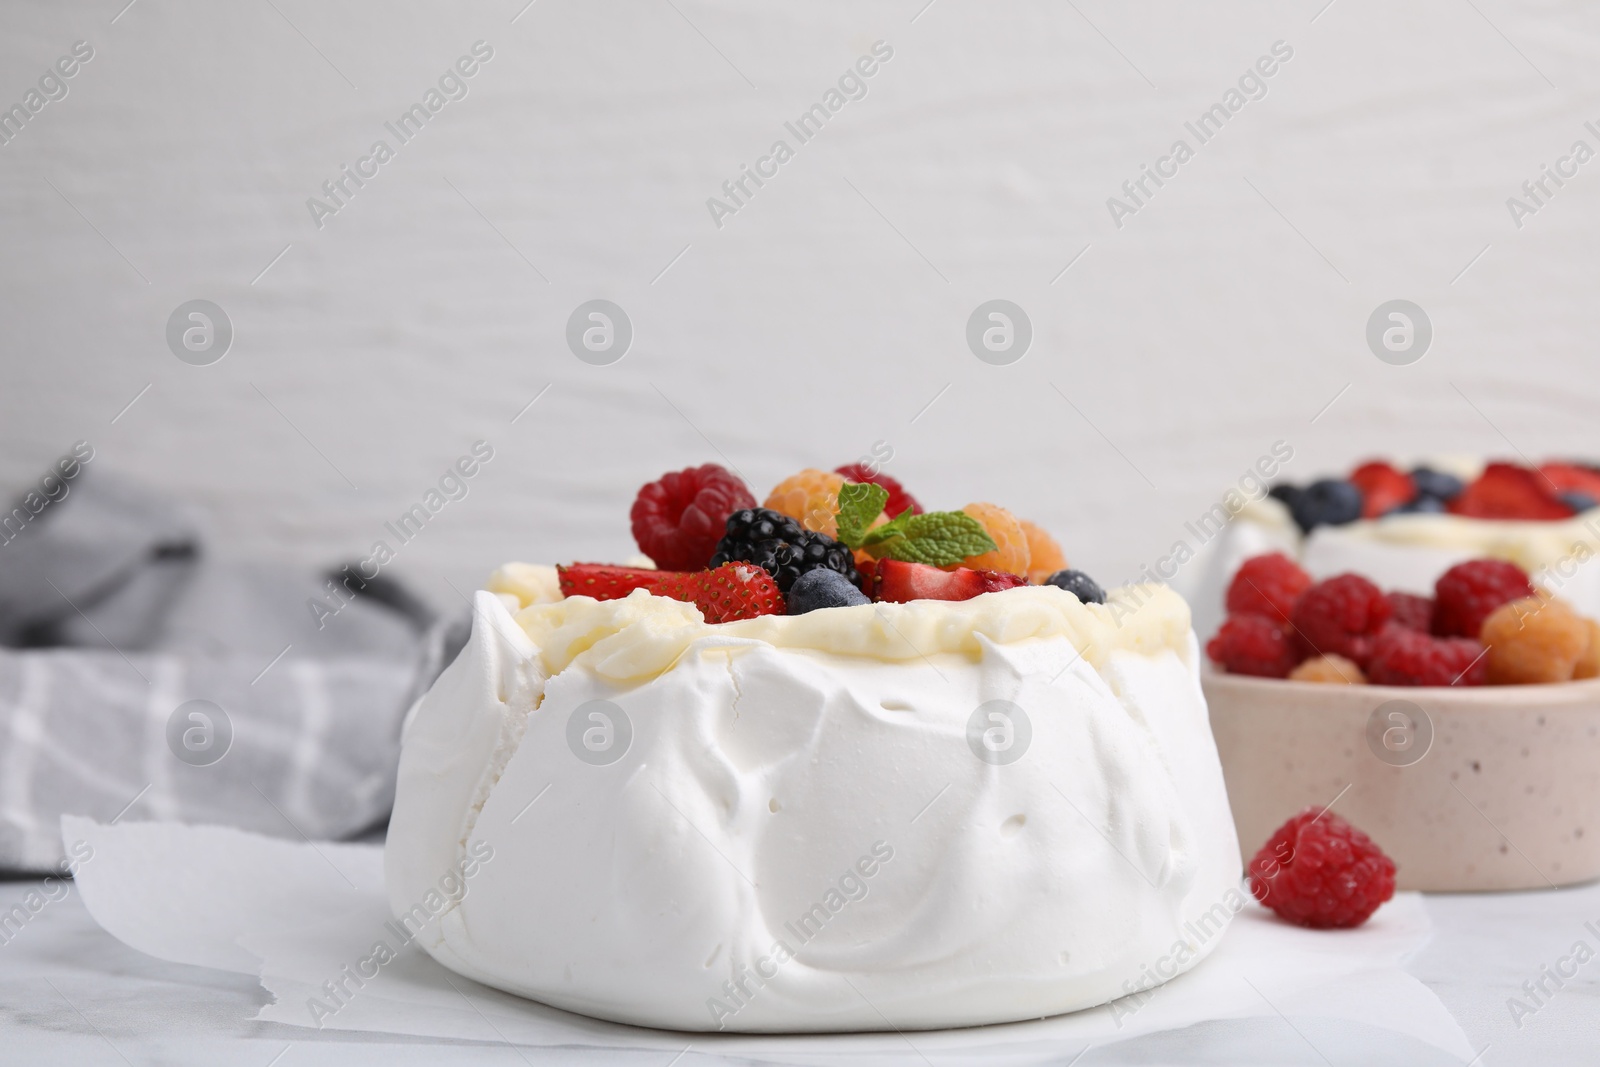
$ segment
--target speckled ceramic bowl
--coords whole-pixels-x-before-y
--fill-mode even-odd
[[[1570,884],[1600,877],[1600,680],[1512,687],[1430,688],[1330,685],[1208,674],[1203,683],[1245,861],[1287,818],[1305,807],[1328,805],[1370,836],[1397,862],[1399,888],[1437,891],[1530,889]]]

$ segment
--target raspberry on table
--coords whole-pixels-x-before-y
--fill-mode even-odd
[[[1296,639],[1305,656],[1339,654],[1364,667],[1371,652],[1374,638],[1389,620],[1392,608],[1380,589],[1367,579],[1355,574],[1342,574],[1313,585],[1298,598],[1291,614]]]
[[[1510,601],[1533,596],[1534,590],[1526,572],[1515,564],[1499,559],[1474,559],[1453,566],[1438,579],[1435,589],[1435,606],[1432,629],[1437,635],[1479,638],[1483,623],[1493,611]]]
[[[902,485],[898,480],[880,471],[873,471],[865,465],[858,463],[837,467],[835,472],[851,482],[862,484],[875,484],[885,489],[889,494],[882,514],[892,519],[908,509],[913,515],[921,514],[923,510],[918,502]]]
[[[965,558],[958,566],[976,570],[991,570],[1026,576],[1030,570],[1031,556],[1027,535],[1020,521],[1009,510],[990,503],[979,502],[966,505],[962,511],[982,524],[998,547],[994,550]]]
[[[796,579],[808,571],[823,567],[836,571],[859,587],[862,581],[851,550],[827,535],[805,529],[796,519],[769,509],[743,509],[728,516],[724,534],[711,558],[712,568],[734,560],[754,563],[769,573],[786,596]]]
[[[1207,655],[1229,673],[1274,678],[1286,678],[1300,659],[1294,643],[1281,625],[1259,615],[1236,615],[1227,619],[1206,645]]]
[[[1249,558],[1238,568],[1226,592],[1226,607],[1229,614],[1253,614],[1265,616],[1283,626],[1288,624],[1296,601],[1313,583],[1312,577],[1284,553],[1274,552]]]
[[[1507,602],[1491,613],[1482,625],[1482,639],[1488,650],[1487,674],[1490,684],[1531,684],[1570,681],[1589,650],[1591,639],[1591,624],[1562,601],[1529,597]]]
[[[1395,893],[1395,864],[1373,841],[1338,815],[1312,807],[1298,813],[1279,828],[1253,858],[1247,868],[1250,890],[1257,900],[1288,921],[1311,928],[1349,928],[1362,924]]]
[[[714,463],[670,473],[640,489],[630,512],[633,534],[640,550],[663,570],[686,571],[704,569],[724,532],[727,517],[738,509],[754,507],[754,499],[744,482],[733,473]]]
[[[1367,679],[1359,666],[1345,657],[1336,655],[1326,655],[1307,659],[1292,670],[1288,676],[1289,680],[1328,684],[1362,685],[1367,683]]]
[[[763,508],[778,512],[800,523],[805,529],[822,533],[831,538],[837,537],[838,494],[846,479],[841,474],[808,468],[783,480],[775,486],[763,503]]]
[[[1032,584],[1043,584],[1052,574],[1067,569],[1068,563],[1059,544],[1044,528],[1028,520],[1019,520],[1029,549],[1029,568],[1027,576]]]
[[[1391,608],[1390,624],[1425,633],[1432,633],[1432,620],[1435,608],[1433,598],[1402,592],[1391,592],[1386,595]]]
[[[1391,624],[1378,635],[1366,667],[1367,678],[1372,684],[1406,686],[1470,686],[1487,684],[1488,678],[1487,656],[1478,641],[1467,638],[1441,638],[1422,632]]]

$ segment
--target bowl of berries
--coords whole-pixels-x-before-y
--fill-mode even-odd
[[[1514,562],[1484,558],[1457,563],[1438,577],[1431,596],[1384,590],[1361,574],[1343,573],[1318,582],[1284,553],[1268,553],[1245,560],[1227,586],[1227,618],[1205,646],[1212,668],[1202,678],[1240,840],[1262,840],[1290,815],[1309,806],[1335,809],[1365,830],[1396,861],[1399,888],[1436,891],[1525,889],[1566,885],[1600,877],[1600,681],[1600,625],[1534,582]]]

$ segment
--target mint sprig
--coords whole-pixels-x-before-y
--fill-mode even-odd
[[[869,483],[847,483],[839,491],[838,540],[854,549],[864,549],[875,558],[887,558],[936,566],[954,565],[968,557],[995,550],[997,545],[980,522],[963,512],[931,512],[914,515],[908,510],[889,522],[875,528],[871,526],[883,509],[889,495],[882,487]]]

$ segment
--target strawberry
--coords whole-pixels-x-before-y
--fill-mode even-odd
[[[1481,475],[1448,505],[1452,514],[1483,519],[1558,520],[1575,515],[1575,509],[1558,499],[1549,482],[1534,470],[1513,464],[1496,462],[1489,464]]]
[[[747,563],[729,562],[713,570],[681,572],[633,568],[602,564],[581,563],[557,567],[562,593],[567,596],[588,596],[600,600],[619,599],[641,588],[655,595],[695,604],[708,624],[752,618],[761,615],[786,613],[786,603],[776,583],[762,568]]]
[[[1362,517],[1370,519],[1381,516],[1413,499],[1417,491],[1411,476],[1398,470],[1386,462],[1373,461],[1362,464],[1353,471],[1348,480],[1361,490],[1364,498]]]
[[[922,599],[956,601],[968,599],[986,593],[1027,585],[1026,578],[1003,572],[962,568],[946,570],[923,564],[884,559],[879,561],[872,581],[873,593],[876,600],[899,603]]]
[[[1539,468],[1539,473],[1548,483],[1553,484],[1557,493],[1576,492],[1600,501],[1600,473],[1593,469],[1575,464],[1563,463],[1546,463]]]

